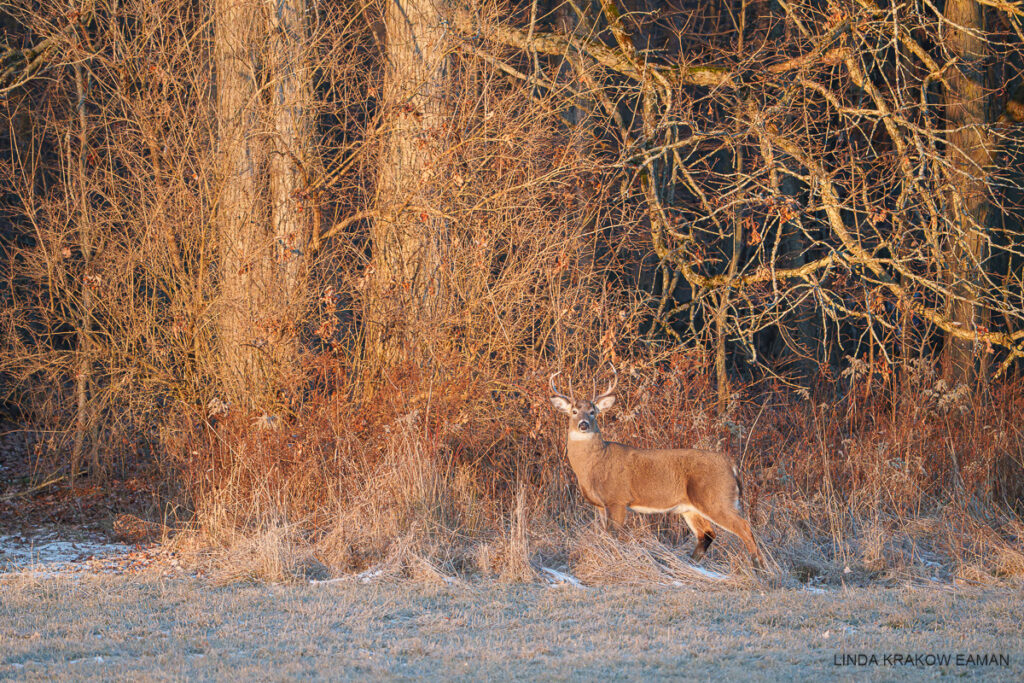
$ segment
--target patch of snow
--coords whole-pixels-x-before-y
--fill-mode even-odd
[[[351,577],[339,577],[337,578],[321,580],[315,579],[310,579],[309,583],[313,585],[323,585],[328,584],[339,583],[351,580]]]
[[[322,586],[326,584],[339,584],[344,581],[350,581],[349,577],[340,577],[336,579],[310,579],[309,583],[314,586]]]
[[[310,583],[316,585],[339,583],[351,581],[359,581],[362,583],[367,584],[384,573],[384,570],[379,568],[364,571],[358,574],[339,577],[325,580],[311,579]]]
[[[0,536],[0,575],[7,573],[28,573],[44,575],[53,575],[80,572],[87,568],[88,562],[125,554],[131,551],[131,547],[121,544],[107,542],[100,537],[83,537],[72,540],[62,538],[55,531],[32,536],[27,536],[19,534]]]
[[[66,664],[74,664],[91,661],[97,663],[102,663],[105,661],[103,656],[98,655],[91,657],[84,657],[68,660]]]
[[[729,579],[728,575],[713,571],[700,566],[686,563],[685,565],[687,569],[708,579],[719,581]]]
[[[380,576],[385,572],[381,569],[376,569],[374,570],[368,570],[361,573],[355,577],[358,580],[365,584],[369,583],[375,578]]]
[[[567,573],[562,572],[546,567],[540,567],[542,572],[548,575],[548,581],[554,585],[567,584],[579,588],[585,588],[585,587],[580,580]]]

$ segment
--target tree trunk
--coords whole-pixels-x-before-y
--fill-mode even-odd
[[[388,64],[383,91],[384,122],[382,131],[384,138],[377,183],[376,216],[371,232],[373,255],[364,304],[364,315],[367,361],[378,368],[406,361],[422,360],[430,344],[430,333],[442,319],[446,300],[441,255],[448,227],[440,211],[437,183],[443,170],[438,167],[442,129],[445,122],[444,89],[448,67],[440,0],[388,0],[384,16]]]
[[[229,400],[251,405],[260,401],[265,376],[268,323],[264,316],[271,294],[268,290],[272,265],[269,236],[259,204],[258,180],[260,163],[256,135],[259,109],[256,78],[259,67],[257,57],[265,25],[260,4],[252,0],[216,0],[215,31],[216,103],[218,120],[220,188],[216,213],[220,266],[220,308],[217,322],[221,355],[222,381]]]
[[[579,0],[573,7],[563,2],[556,11],[556,20],[564,34],[574,41],[589,40],[596,38],[598,19],[601,10],[596,0]],[[565,119],[570,125],[567,133],[574,142],[576,153],[581,159],[592,155],[594,138],[592,131],[595,121],[596,104],[593,98],[582,94],[572,98],[572,106],[566,111]],[[570,83],[572,87],[583,94],[587,90],[584,72],[588,67],[586,58],[582,53],[562,56],[558,80]],[[575,204],[581,222],[586,217],[590,203],[590,195],[584,184],[577,182],[574,186]],[[578,267],[586,272],[592,267],[594,250],[587,245],[579,255]]]
[[[86,168],[88,126],[86,116],[86,85],[82,66],[76,62],[73,67],[76,90],[76,106],[78,117],[77,189],[79,246],[83,264],[78,333],[78,365],[75,378],[76,410],[76,423],[69,479],[73,489],[82,461],[87,439],[91,452],[93,475],[102,474],[96,435],[95,407],[91,404],[94,346],[93,333],[94,299],[93,287],[96,280],[92,269],[95,243],[86,182],[88,176]],[[75,167],[70,162],[70,146],[68,171]]]
[[[944,38],[946,48],[957,57],[957,65],[947,73],[948,88],[945,93],[948,133],[948,160],[952,175],[949,205],[951,222],[949,258],[950,287],[954,296],[949,305],[950,317],[960,328],[974,331],[987,325],[987,313],[977,302],[986,248],[985,224],[988,211],[987,173],[992,163],[992,144],[985,126],[987,121],[986,60],[989,46],[984,38],[984,8],[975,0],[946,0]],[[976,377],[975,344],[947,334],[945,342],[945,372],[948,380],[970,382]]]
[[[310,206],[303,194],[311,160],[313,124],[311,120],[312,92],[308,55],[307,0],[275,0],[270,9],[270,31],[269,71],[272,82],[271,106],[274,129],[273,147],[270,162],[270,188],[275,262],[280,283],[279,296],[276,301],[276,312],[281,318],[281,342],[276,349],[284,367],[297,355],[297,340],[292,322],[299,318],[304,300],[306,252],[314,206]]]

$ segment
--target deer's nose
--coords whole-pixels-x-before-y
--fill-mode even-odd
[[[590,426],[589,421],[585,420],[581,420],[578,424],[578,430],[581,432],[585,432],[589,430]]]

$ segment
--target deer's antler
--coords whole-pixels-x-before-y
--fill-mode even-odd
[[[613,374],[613,378],[605,392],[601,395],[592,400],[594,403],[613,394],[617,388],[618,380],[617,371],[613,363],[609,363]]]
[[[549,381],[550,388],[554,395],[563,398],[571,403],[575,400],[569,397],[563,394],[556,389],[554,382],[554,378],[560,374],[561,374],[561,371],[557,371],[550,376]]]

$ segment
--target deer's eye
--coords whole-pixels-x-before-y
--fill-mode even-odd
[[[578,410],[574,408],[573,407],[572,414],[574,415],[578,414]]]

